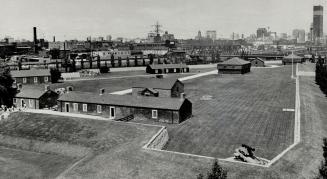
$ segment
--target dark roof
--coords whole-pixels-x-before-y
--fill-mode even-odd
[[[152,65],[148,65],[153,69],[166,69],[181,68],[190,68],[185,64],[154,64]]]
[[[254,60],[258,60],[264,62],[266,61],[260,58],[255,58],[250,60],[252,62]]]
[[[303,57],[298,56],[294,54],[290,54],[290,55],[284,57],[284,59],[302,59]]]
[[[26,98],[39,99],[42,95],[46,93],[48,91],[45,91],[44,87],[40,87],[32,88],[23,87],[17,95],[16,93],[16,97],[19,98]]]
[[[132,87],[137,88],[135,87],[144,88],[161,89],[166,89],[170,90],[178,80],[180,82],[178,79],[174,78],[150,78],[145,80],[144,80],[137,83],[134,83]]]
[[[219,63],[217,64],[220,65],[243,65],[251,63],[249,62],[244,60],[238,57],[234,57],[226,61]]]
[[[61,96],[58,100],[59,101],[74,102],[86,103],[99,104],[103,104],[116,106],[139,107],[147,108],[162,109],[175,110],[179,110],[182,105],[186,99],[172,98],[147,97],[140,96],[124,95],[119,95],[105,94],[101,95],[88,92],[83,92],[71,91],[68,93],[66,93]]]
[[[24,77],[41,76],[50,76],[50,70],[48,69],[33,69],[29,70],[19,70],[11,71],[11,73],[12,77],[16,78],[17,77]]]

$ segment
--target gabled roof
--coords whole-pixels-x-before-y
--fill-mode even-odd
[[[49,91],[48,89],[47,92],[44,88],[44,87],[37,86],[39,87],[31,88],[23,87],[20,91],[15,97],[20,98],[25,98],[38,99],[43,95]]]
[[[132,87],[135,88],[144,88],[161,89],[168,89],[168,90],[172,89],[172,88],[177,81],[181,82],[178,79],[174,78],[150,78],[145,80],[144,80],[137,83],[134,83]]]
[[[226,61],[219,63],[217,64],[220,65],[243,65],[251,63],[249,62],[244,60],[238,57],[234,57]]]
[[[252,62],[254,60],[258,60],[264,62],[266,61],[262,59],[257,57],[258,58],[251,59],[250,61]]]
[[[139,107],[157,109],[179,110],[182,105],[187,99],[171,98],[146,97],[141,96],[123,95],[119,95],[105,94],[101,95],[88,92],[83,92],[71,91],[68,93],[66,93],[61,96],[58,100],[59,101],[70,102],[89,103],[96,104],[101,104],[117,106],[135,107]]]
[[[48,69],[32,69],[30,70],[19,70],[11,71],[12,78],[13,77],[15,78],[20,77],[24,77],[41,76],[51,76],[50,74],[50,70]]]
[[[294,54],[290,54],[290,55],[284,57],[284,59],[302,59],[303,57],[298,56]]]
[[[185,64],[153,64],[148,66],[150,66],[150,68],[155,69],[166,69],[181,68],[190,68]]]

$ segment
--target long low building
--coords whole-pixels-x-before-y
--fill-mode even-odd
[[[100,116],[115,120],[120,120],[131,116],[137,119],[150,119],[156,121],[170,123],[179,123],[191,117],[192,113],[192,103],[188,99],[182,98],[165,98],[147,97],[127,95],[117,95],[107,94],[100,90],[100,94],[97,94],[86,92],[69,91],[69,92],[62,95],[58,100],[58,111],[65,112],[87,114]]]
[[[16,83],[27,84],[34,84],[49,83],[51,80],[50,76],[51,78],[50,70],[48,69],[33,69],[29,70],[19,70],[11,71],[11,74]]]
[[[283,63],[283,65],[295,63],[302,63],[304,62],[304,58],[296,55],[295,54],[291,54],[289,55],[284,57],[282,61]]]
[[[171,73],[184,73],[189,72],[189,67],[185,64],[151,64],[153,65],[148,65],[146,68],[146,73],[154,74]]]

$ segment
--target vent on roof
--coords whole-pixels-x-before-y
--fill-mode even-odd
[[[67,86],[66,89],[67,94],[69,91],[73,91],[73,86]]]
[[[50,90],[50,86],[49,85],[45,85],[44,91],[45,90],[46,91]]]

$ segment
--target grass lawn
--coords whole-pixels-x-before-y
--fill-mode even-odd
[[[62,88],[64,88],[68,86],[73,86],[75,91],[79,91],[92,92],[98,93],[100,88],[105,88],[106,92],[110,93],[112,92],[119,91],[132,88],[133,84],[154,77],[154,75],[135,77],[134,78],[132,74],[131,76],[131,77],[122,78],[104,79],[99,79],[80,81],[69,81],[61,83],[52,84],[50,85],[51,89]],[[192,73],[184,73],[168,74],[166,78],[177,78],[194,75],[194,73],[190,72]],[[194,69],[193,71],[196,73],[200,73],[215,70],[211,68],[207,69]],[[123,76],[130,76],[130,74],[129,73],[133,74],[134,72],[112,72],[115,73],[120,73],[120,75],[115,75],[115,77],[122,75]],[[106,74],[106,76],[110,76],[112,74]]]
[[[180,152],[196,154],[221,158],[225,158],[233,156],[234,150],[242,144],[248,144],[256,149],[255,154],[260,157],[271,159],[293,143],[294,112],[282,112],[283,108],[290,108],[294,109],[295,101],[295,80],[290,80],[290,66],[268,69],[252,69],[251,73],[243,75],[212,75],[184,82],[186,95],[193,102],[193,113],[194,117],[178,125],[168,125],[170,140],[166,149]],[[204,95],[209,95],[213,99],[207,100],[201,99]]]
[[[48,178],[53,178],[63,171],[67,167],[77,159],[75,159],[66,156],[45,154],[38,153],[18,150],[4,148],[0,147],[0,178],[4,179],[7,178],[15,179],[28,178],[41,178],[39,179]]]

